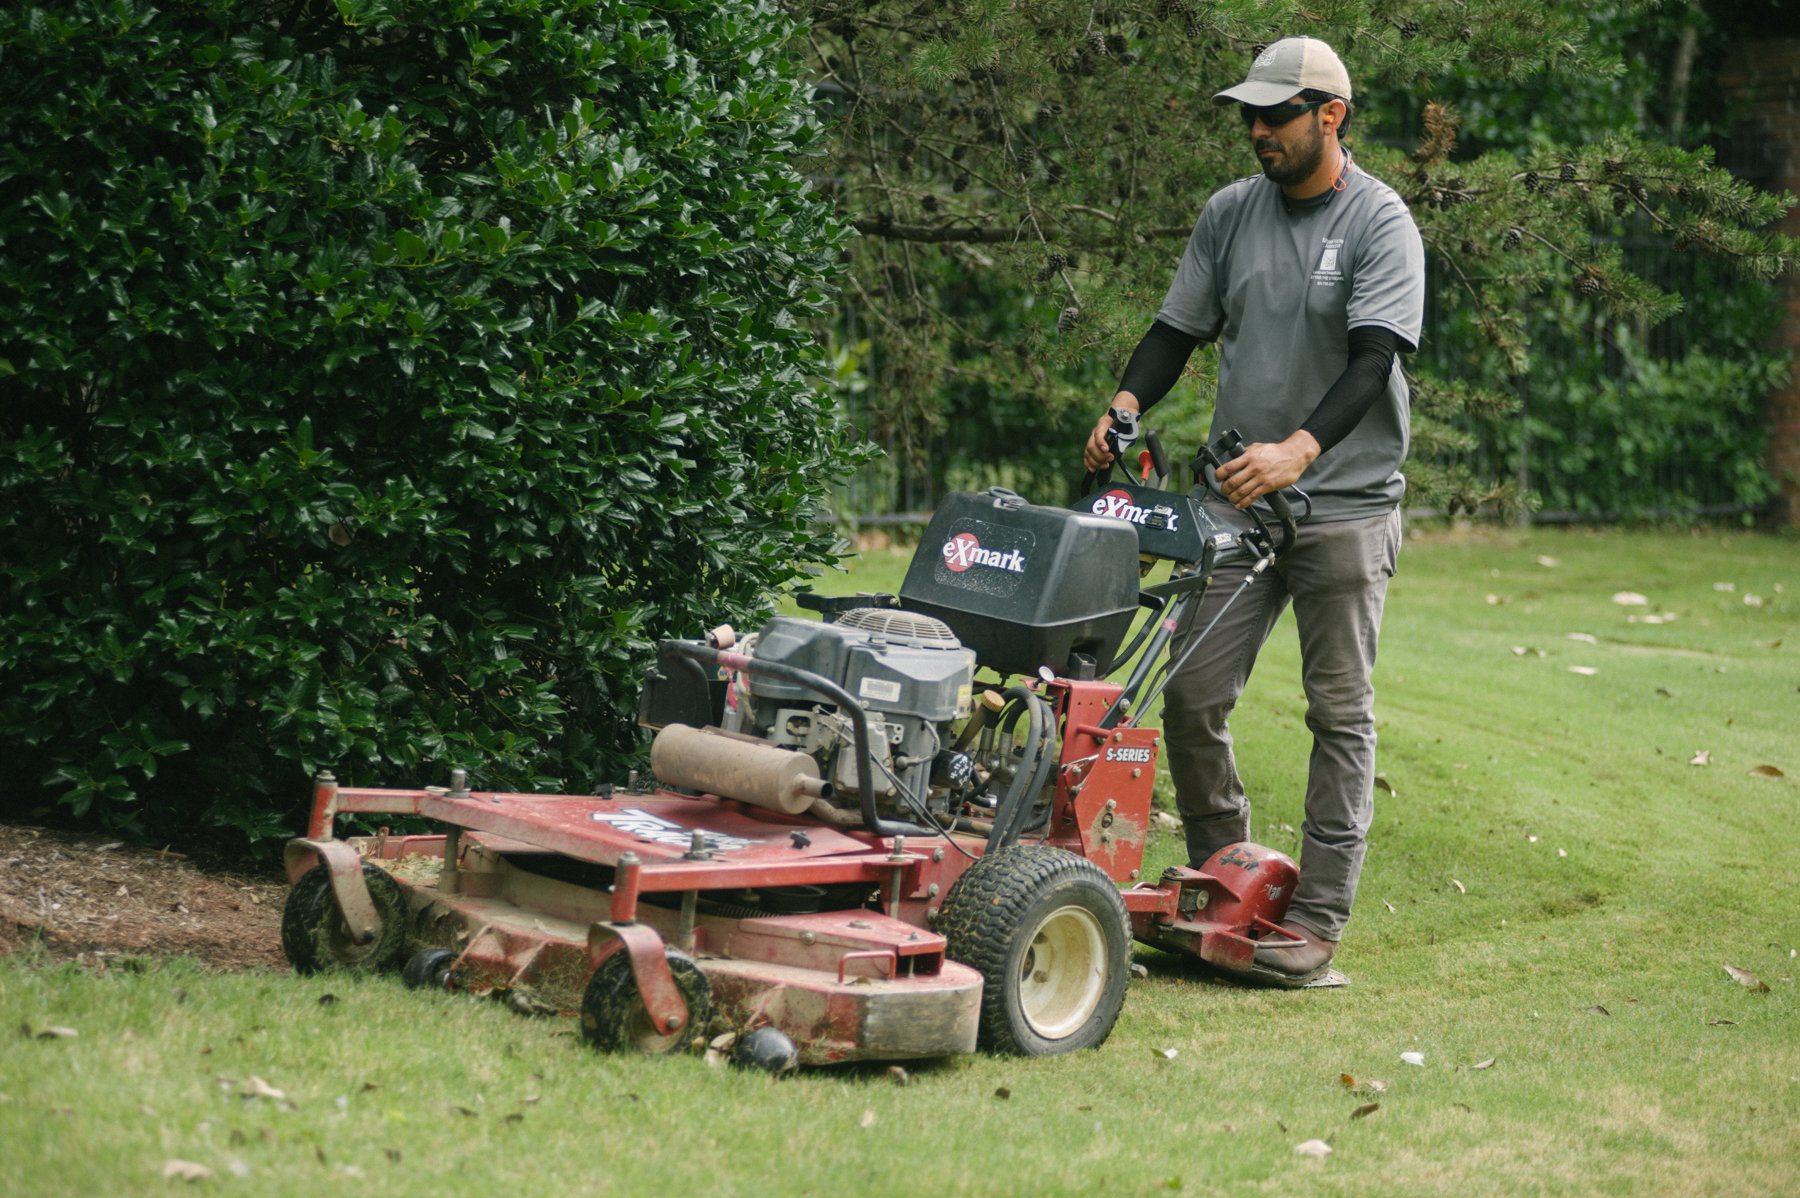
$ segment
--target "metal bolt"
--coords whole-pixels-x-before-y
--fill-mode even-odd
[[[1134,767],[1131,772],[1131,778],[1136,779],[1141,778],[1142,774],[1142,769],[1138,767]]]
[[[931,859],[935,863],[940,863],[944,858],[944,850],[940,847],[935,850]]]
[[[667,1021],[669,1027],[673,1030],[681,1028],[684,1023],[684,1019],[680,1016],[671,1016]]]
[[[804,945],[809,946],[815,943],[816,939],[816,934],[810,931],[800,933],[800,942]]]
[[[926,895],[927,899],[935,898],[940,892],[940,885],[934,881],[927,888]]]

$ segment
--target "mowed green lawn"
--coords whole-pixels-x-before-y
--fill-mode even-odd
[[[1735,535],[1532,531],[1426,535],[1409,541],[1393,586],[1377,683],[1383,789],[1356,916],[1339,958],[1351,987],[1295,994],[1227,988],[1151,950],[1111,1040],[1098,1051],[1044,1061],[977,1057],[913,1066],[904,1086],[883,1069],[820,1071],[781,1081],[710,1067],[699,1058],[602,1058],[583,1049],[570,1020],[528,1020],[469,997],[404,991],[396,979],[205,974],[176,961],[94,976],[28,955],[0,964],[0,1008],[19,1030],[0,1040],[0,1132],[7,1194],[165,1193],[188,1187],[162,1174],[171,1159],[211,1170],[196,1190],[245,1193],[538,1194],[1796,1194],[1800,1183],[1800,549],[1793,540]],[[1234,722],[1262,840],[1293,848],[1308,749],[1291,628],[1278,629]],[[894,589],[904,558],[874,553],[855,574],[828,579],[823,590]],[[1153,870],[1179,855],[1167,837],[1152,846]],[[1295,1154],[1310,1139],[1331,1146],[1324,1159]],[[74,1038],[27,1035],[53,1025],[78,1031]]]

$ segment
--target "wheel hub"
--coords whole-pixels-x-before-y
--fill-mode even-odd
[[[1023,1013],[1036,1035],[1053,1040],[1072,1034],[1088,1020],[1099,1005],[1106,984],[1102,967],[1106,957],[1104,938],[1098,919],[1083,907],[1069,905],[1050,912],[1034,930],[1021,963],[1020,999]]]

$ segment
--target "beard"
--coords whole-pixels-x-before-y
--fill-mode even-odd
[[[1318,127],[1314,123],[1305,134],[1287,145],[1272,137],[1256,141],[1254,148],[1259,152],[1268,149],[1281,151],[1280,159],[1261,159],[1263,172],[1267,178],[1281,186],[1292,186],[1305,181],[1316,171],[1324,157],[1324,142]]]

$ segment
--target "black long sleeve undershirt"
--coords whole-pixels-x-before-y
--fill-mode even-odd
[[[1390,330],[1375,326],[1360,326],[1348,332],[1348,359],[1344,370],[1300,426],[1318,441],[1322,453],[1342,441],[1361,421],[1385,390],[1394,359],[1403,345],[1399,336]],[[1171,390],[1201,339],[1156,319],[1139,344],[1126,367],[1118,389],[1136,395],[1142,411],[1147,411]]]

